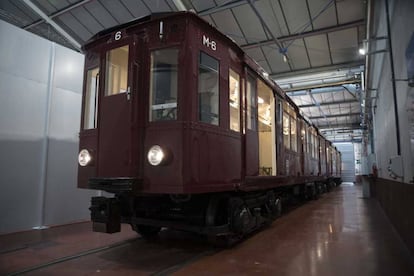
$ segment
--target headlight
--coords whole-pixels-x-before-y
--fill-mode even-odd
[[[148,152],[147,158],[149,163],[154,166],[157,166],[161,164],[161,163],[164,159],[165,155],[161,147],[157,145],[153,145]]]
[[[92,158],[88,150],[84,149],[82,149],[79,154],[78,157],[78,162],[80,166],[84,166],[83,167],[88,165],[92,159]]]

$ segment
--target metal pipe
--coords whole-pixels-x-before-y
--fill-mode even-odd
[[[396,89],[395,72],[393,55],[392,40],[390,23],[389,6],[389,1],[385,0],[386,18],[387,27],[387,31],[389,47],[390,62],[392,79],[393,96],[394,106],[394,110],[396,127],[397,147],[397,155],[401,155],[400,133],[398,107]]]
[[[44,121],[45,127],[44,126],[42,149],[42,156],[40,181],[39,192],[39,210],[40,218],[39,225],[32,229],[42,229],[49,228],[45,226],[46,206],[46,199],[47,183],[48,163],[49,141],[49,135],[51,115],[52,104],[53,90],[54,70],[55,64],[55,43],[52,42],[50,51],[49,68],[47,90],[46,109]]]

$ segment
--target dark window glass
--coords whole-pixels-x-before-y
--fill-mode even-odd
[[[208,55],[202,52],[200,53],[199,68],[198,85],[199,107],[199,121],[215,125],[219,125],[219,61]]]

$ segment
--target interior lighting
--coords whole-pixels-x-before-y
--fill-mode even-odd
[[[259,104],[263,104],[264,102],[264,100],[260,97],[258,97],[258,102]]]
[[[359,54],[362,55],[366,55],[366,51],[365,48],[360,48],[359,50]]]

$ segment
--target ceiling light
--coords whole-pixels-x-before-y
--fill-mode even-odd
[[[366,51],[365,48],[360,48],[359,50],[359,54],[362,55],[366,55]]]

